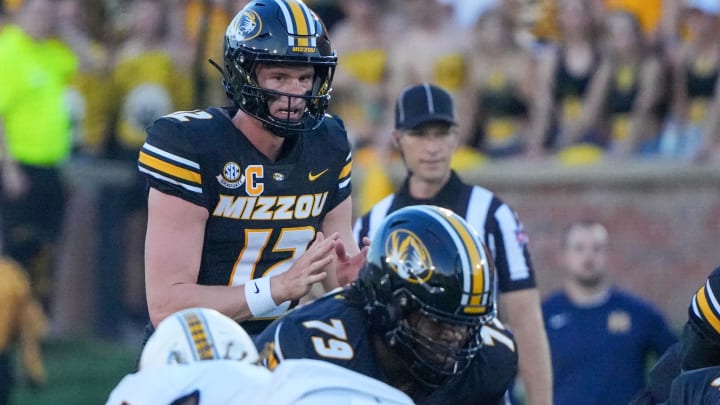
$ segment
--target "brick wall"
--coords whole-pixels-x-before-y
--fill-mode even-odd
[[[530,237],[530,248],[537,274],[540,291],[543,296],[561,285],[562,273],[557,266],[557,254],[562,230],[569,221],[580,218],[596,219],[607,225],[610,235],[610,271],[617,284],[653,302],[667,315],[672,327],[679,329],[684,322],[691,296],[713,269],[720,265],[720,168],[674,164],[666,162],[646,162],[621,165],[608,163],[582,167],[561,167],[553,164],[493,163],[460,174],[465,180],[489,188],[516,209]],[[404,168],[396,167],[391,170],[395,179],[403,178]]]

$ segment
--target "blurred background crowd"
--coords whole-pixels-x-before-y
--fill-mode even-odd
[[[354,209],[359,216],[398,185],[393,173],[402,165],[390,142],[395,100],[404,86],[430,81],[450,91],[455,97],[463,144],[452,161],[458,172],[512,161],[521,165],[558,164],[569,168],[609,161],[616,167],[639,161],[670,161],[691,166],[720,166],[720,0],[306,0],[324,21],[339,57],[329,111],[343,118],[353,146]],[[32,239],[28,234],[4,233],[5,254],[17,260],[27,270],[33,291],[52,320],[52,330],[59,335],[75,331],[91,315],[96,334],[115,339],[128,330],[122,322],[132,323],[130,330],[140,330],[147,319],[143,277],[143,251],[146,201],[144,186],[137,176],[136,161],[145,136],[144,128],[158,117],[174,111],[228,104],[216,69],[207,60],[222,61],[222,41],[225,27],[247,0],[55,0],[56,14],[23,6],[34,0],[0,0],[0,43],[14,25],[30,21],[73,52],[64,100],[72,137],[66,154],[56,159],[66,189],[57,232],[39,235],[30,255],[27,244],[13,248],[13,237]],[[12,80],[5,75],[0,81],[5,86]],[[57,61],[48,52],[47,65]]]

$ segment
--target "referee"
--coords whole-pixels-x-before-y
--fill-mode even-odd
[[[528,239],[515,212],[490,191],[482,187],[465,184],[450,167],[450,160],[460,141],[452,98],[447,91],[431,84],[422,84],[406,88],[400,95],[395,106],[395,129],[392,134],[393,144],[399,151],[408,170],[408,174],[400,190],[380,201],[355,223],[354,234],[357,241],[362,241],[365,236],[371,238],[385,216],[402,207],[420,204],[437,205],[451,210],[463,217],[476,229],[490,251],[496,265],[500,301],[499,308],[505,315],[518,344],[520,376],[524,382],[530,405],[550,405],[552,401],[552,374],[548,343],[540,308],[540,302],[527,245]]]

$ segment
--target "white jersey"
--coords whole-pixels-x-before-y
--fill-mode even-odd
[[[411,398],[399,390],[378,380],[339,366],[324,361],[307,359],[287,359],[278,365],[272,373],[271,383],[253,399],[252,405],[270,404],[279,405],[409,405],[414,404]]]
[[[234,360],[207,360],[189,364],[147,368],[124,377],[110,395],[106,405],[120,405],[124,404],[143,405],[169,404],[176,400],[199,393],[199,405],[234,404],[248,404],[253,397],[270,382],[271,372],[264,368],[251,364]]]

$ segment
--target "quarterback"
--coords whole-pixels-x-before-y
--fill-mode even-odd
[[[154,325],[176,310],[195,306],[212,308],[240,322],[248,333],[257,334],[273,319],[294,306],[318,282],[327,290],[337,287],[346,270],[350,275],[364,263],[364,252],[354,243],[351,228],[351,155],[347,134],[340,119],[325,114],[337,59],[322,22],[303,2],[296,0],[250,1],[229,24],[225,35],[223,67],[218,66],[232,106],[175,112],[157,120],[147,130],[147,139],[140,152],[138,166],[149,185],[146,243],[146,291],[150,317]]]

